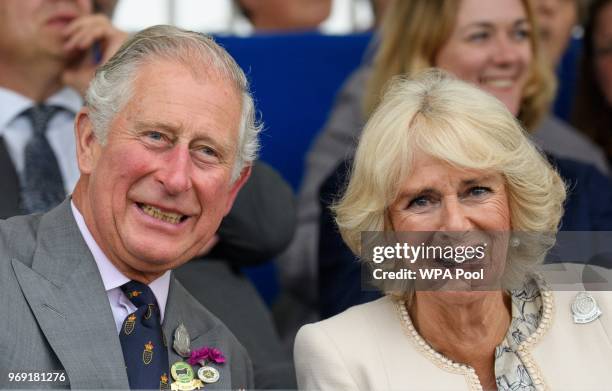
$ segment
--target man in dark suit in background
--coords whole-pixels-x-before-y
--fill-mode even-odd
[[[78,113],[76,123],[77,155],[81,174],[72,196],[47,214],[22,216],[0,222],[0,300],[3,355],[0,359],[1,387],[24,387],[24,382],[10,382],[11,373],[27,371],[34,373],[60,371],[72,388],[163,388],[169,386],[170,374],[183,388],[194,386],[198,379],[182,377],[190,372],[176,363],[189,356],[195,369],[211,367],[198,376],[211,381],[207,388],[253,388],[251,363],[246,352],[224,325],[184,289],[170,271],[199,254],[215,233],[223,216],[228,213],[237,193],[248,178],[257,148],[258,127],[254,120],[254,109],[244,74],[226,52],[207,37],[168,26],[156,26],[137,34],[99,70],[88,91],[86,107]],[[43,385],[35,376],[26,386]],[[176,331],[182,325],[190,337]]]
[[[2,190],[0,194],[0,218],[5,218],[16,214],[46,211],[63,200],[66,194],[71,192],[79,175],[76,163],[73,123],[75,115],[82,106],[81,94],[86,87],[98,62],[107,60],[126,38],[126,34],[112,27],[106,15],[92,14],[92,0],[43,1],[39,0],[3,0],[0,4],[0,178]],[[82,91],[67,87],[67,82]]]

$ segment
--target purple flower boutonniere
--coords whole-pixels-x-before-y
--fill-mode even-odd
[[[209,353],[209,360],[213,362],[218,364],[222,364],[226,361],[224,356],[220,350],[216,348],[210,348]]]
[[[225,363],[226,360],[223,354],[219,349],[210,347],[201,347],[203,348],[196,349],[192,351],[190,356],[187,361],[190,365],[194,365],[199,364],[202,366],[206,366],[208,362],[212,363],[221,364]]]

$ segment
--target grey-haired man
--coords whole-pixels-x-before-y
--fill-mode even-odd
[[[0,307],[7,316],[1,316],[0,325],[5,331],[0,338],[4,354],[0,357],[1,387],[39,387],[51,384],[39,374],[59,370],[72,388],[166,388],[172,381],[183,387],[195,387],[201,381],[209,381],[208,388],[252,388],[252,369],[247,353],[228,330],[176,281],[170,271],[196,256],[211,239],[250,173],[255,154],[259,127],[255,125],[253,104],[244,74],[226,52],[205,36],[166,26],[155,26],[135,35],[99,70],[87,92],[86,105],[76,116],[77,156],[81,174],[72,197],[47,214],[16,217],[0,223]],[[15,373],[32,373],[32,381],[15,381]],[[181,362],[190,362],[195,373],[190,373]]]

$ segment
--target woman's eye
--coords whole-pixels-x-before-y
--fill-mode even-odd
[[[595,48],[595,56],[600,58],[603,57],[607,57],[612,56],[612,43],[610,43],[606,45],[608,46],[602,46]]]
[[[478,42],[486,40],[489,36],[489,33],[485,31],[483,31],[479,32],[473,33],[468,36],[468,41],[473,42]]]
[[[408,207],[408,209],[415,209],[424,208],[430,205],[431,201],[428,197],[424,196],[420,196],[420,197],[415,198],[409,202]]]
[[[474,187],[470,188],[468,192],[470,196],[480,197],[488,194],[491,193],[491,189],[487,187],[477,186],[478,187]]]
[[[529,29],[525,28],[522,28],[515,30],[513,35],[516,40],[520,40],[520,41],[529,39],[531,32]]]

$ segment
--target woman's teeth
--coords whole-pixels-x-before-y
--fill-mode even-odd
[[[514,82],[512,79],[484,79],[481,83],[495,88],[508,88],[512,86]]]

